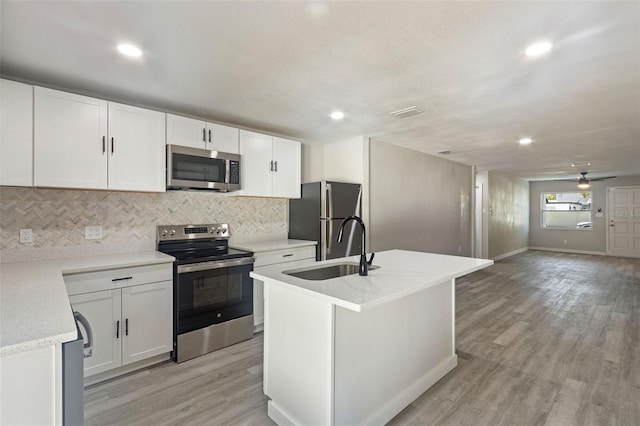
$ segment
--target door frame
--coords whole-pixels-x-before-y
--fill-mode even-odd
[[[611,256],[611,252],[610,241],[610,228],[611,228],[609,220],[610,211],[610,207],[609,203],[611,190],[624,189],[639,189],[640,191],[640,186],[636,185],[629,186],[623,186],[607,187],[605,196],[606,200],[605,206],[606,216],[606,251],[606,255]],[[631,258],[640,258],[640,257],[631,256]],[[620,257],[628,257],[626,256],[614,255]]]

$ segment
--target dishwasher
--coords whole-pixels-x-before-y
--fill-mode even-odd
[[[84,358],[92,356],[93,344],[93,336],[90,324],[86,318],[80,312],[73,312],[76,324],[78,336],[76,340],[68,342],[62,344],[62,378],[63,406],[62,413],[63,425],[68,426],[84,425]]]

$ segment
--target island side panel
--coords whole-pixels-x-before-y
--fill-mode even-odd
[[[335,425],[383,424],[387,422],[458,364],[453,347],[453,281],[447,281],[422,291],[359,313],[336,306],[335,322]]]
[[[287,286],[271,281],[266,281],[264,286],[265,312],[264,353],[264,392],[271,400],[268,404],[268,415],[279,425],[289,424],[304,425],[320,424],[325,425],[333,424],[333,346],[334,308],[332,304],[294,290]]]

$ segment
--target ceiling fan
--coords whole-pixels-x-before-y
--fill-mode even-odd
[[[582,189],[586,189],[590,187],[590,182],[592,182],[615,178],[616,176],[601,177],[597,178],[592,178],[590,179],[586,177],[586,176],[588,172],[584,171],[586,172],[580,172],[580,176],[577,181],[578,187],[578,188]],[[563,179],[561,180],[557,180],[560,181],[574,181],[574,179]]]

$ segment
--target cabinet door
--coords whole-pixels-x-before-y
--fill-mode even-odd
[[[273,187],[273,196],[277,197],[296,198],[300,198],[301,184],[301,146],[300,142],[274,137],[273,146],[273,157],[275,164],[275,169]]]
[[[107,189],[107,158],[106,147],[107,125],[107,102],[96,99],[39,87],[35,87],[34,110],[34,186],[97,189]]]
[[[121,319],[121,293],[119,289],[114,289],[72,296],[69,297],[73,310],[79,312],[86,317],[91,327],[93,336],[93,349],[91,357],[85,358],[84,367],[85,377],[116,368],[122,364],[121,353],[122,328]],[[85,342],[89,336],[84,336]]]
[[[237,154],[239,153],[239,129],[212,123],[207,123],[207,142],[206,147],[210,150],[218,151]]]
[[[166,143],[185,146],[202,149],[206,149],[206,122],[194,119],[170,114],[166,114]]]
[[[239,195],[268,196],[272,196],[272,176],[274,172],[272,170],[272,137],[267,135],[241,130],[240,135],[241,173],[241,184],[242,190]]]
[[[6,80],[0,80],[0,185],[27,186],[33,186],[33,86]]]
[[[124,323],[123,364],[135,362],[157,355],[170,352],[172,348],[173,340],[172,315],[173,285],[171,280],[156,283],[122,288],[122,319]]]
[[[149,191],[164,192],[166,187],[164,178],[165,168],[165,113],[110,102],[108,108],[108,134],[109,138],[108,151],[108,188],[118,190]]]

